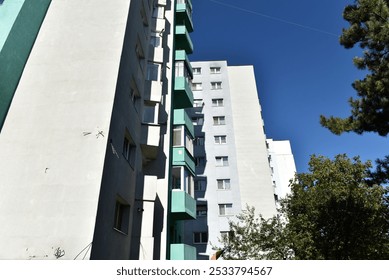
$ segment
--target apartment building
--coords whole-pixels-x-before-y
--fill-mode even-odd
[[[3,0],[0,4],[0,133],[0,206],[0,259],[192,259],[196,257],[195,248],[185,245],[177,228],[183,220],[195,218],[195,202],[191,194],[190,178],[194,176],[194,161],[188,144],[193,136],[191,121],[183,109],[193,106],[193,95],[189,86],[192,74],[188,56],[194,49],[189,34],[193,30],[191,0],[147,0],[81,1],[75,0]],[[182,128],[182,141],[173,148],[171,135]]]
[[[229,230],[228,222],[249,205],[255,207],[256,213],[268,218],[276,214],[276,205],[277,193],[274,182],[274,172],[283,173],[282,169],[276,170],[279,166],[271,166],[269,160],[269,147],[267,143],[253,68],[252,66],[228,66],[226,61],[207,61],[203,62],[192,62],[194,77],[192,84],[194,96],[194,107],[190,112],[195,129],[195,157],[196,163],[195,196],[197,203],[196,220],[186,222],[186,229],[185,242],[197,248],[198,259],[208,259],[215,252],[211,247],[219,245],[219,238],[224,234],[228,234]],[[271,141],[272,148],[277,141]]]
[[[159,260],[208,259],[219,236],[228,232],[228,221],[248,205],[256,207],[257,211],[267,217],[276,214],[277,188],[284,179],[277,175],[282,165],[275,161],[281,153],[273,141],[266,143],[252,66],[228,66],[226,61],[190,63],[189,56],[194,51],[190,35],[193,29],[191,0],[115,0],[111,1],[41,0],[0,0],[0,159],[0,249],[0,259],[124,259]],[[286,160],[291,164],[291,150]]]

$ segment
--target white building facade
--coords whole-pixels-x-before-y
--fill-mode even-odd
[[[228,221],[233,218],[249,205],[255,207],[256,213],[268,218],[276,214],[276,195],[273,180],[272,169],[269,163],[269,155],[256,85],[253,66],[228,66],[226,61],[207,61],[205,62],[192,62],[194,77],[192,86],[194,95],[194,107],[190,113],[195,127],[195,150],[196,166],[195,195],[197,202],[197,220],[186,222],[186,233],[185,240],[188,244],[192,243],[197,249],[199,259],[208,259],[213,253],[212,247],[219,244],[220,236],[228,233],[229,229]]]
[[[191,155],[176,163],[170,140],[174,125],[182,120],[185,127],[191,126],[182,110],[192,106],[193,99],[189,86],[191,75],[174,73],[175,62],[191,69],[187,56],[194,50],[188,33],[193,30],[191,0],[114,0],[109,2],[101,0],[89,1],[67,0],[3,0],[0,6],[0,25],[5,27],[0,32],[0,185],[0,259],[182,259],[195,257],[195,249],[177,241],[171,236],[171,227],[181,219],[193,218],[195,202],[186,189],[180,189],[171,194],[172,168],[175,164],[187,165]],[[190,203],[192,199],[193,209],[184,202]]]

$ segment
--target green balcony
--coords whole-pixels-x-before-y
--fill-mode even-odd
[[[188,108],[193,107],[193,93],[192,91],[189,83],[185,77],[182,77],[178,76],[180,77],[175,77],[174,86],[174,108],[177,109]]]
[[[196,248],[185,244],[171,244],[170,247],[170,259],[173,260],[196,260],[196,257],[197,253]]]
[[[184,191],[180,190],[172,190],[171,209],[171,213],[173,218],[177,220],[183,220],[196,219],[196,202],[194,198]]]
[[[184,61],[184,62],[186,66],[187,71],[188,69],[189,74],[193,80],[193,70],[191,64],[185,51],[186,50],[176,50],[175,53],[175,61]]]
[[[194,128],[193,123],[191,119],[188,115],[184,109],[178,109],[174,110],[173,124],[176,126],[180,125],[184,125],[192,137],[193,139],[194,137]]]
[[[190,154],[186,149],[185,147],[173,147],[173,163],[172,161],[173,166],[183,166],[187,168],[192,174],[194,177],[195,175],[195,163],[193,158]]]
[[[188,31],[185,25],[177,25],[175,28],[175,39],[176,49],[183,50],[185,50],[187,54],[189,54],[193,53],[193,44]]]
[[[177,3],[176,6],[176,21],[178,24],[182,24],[186,26],[186,27],[189,32],[193,32],[192,10],[192,6],[191,1],[187,0],[185,1],[177,1],[180,2],[184,2],[182,3]]]

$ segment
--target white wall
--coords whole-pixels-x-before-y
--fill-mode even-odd
[[[0,249],[0,259],[54,259],[54,250],[59,247],[65,251],[64,259],[72,259],[92,241],[106,146],[126,23],[130,0],[117,0],[114,5],[102,0],[89,1],[67,0],[53,0],[51,4],[21,79],[0,136]]]

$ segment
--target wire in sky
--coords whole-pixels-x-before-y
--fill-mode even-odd
[[[321,33],[337,37],[340,35],[323,30],[309,26],[290,21],[268,15],[254,11],[243,8],[233,5],[214,0],[209,0],[210,2],[227,7],[249,13],[266,18],[276,21],[302,28],[312,31]]]

